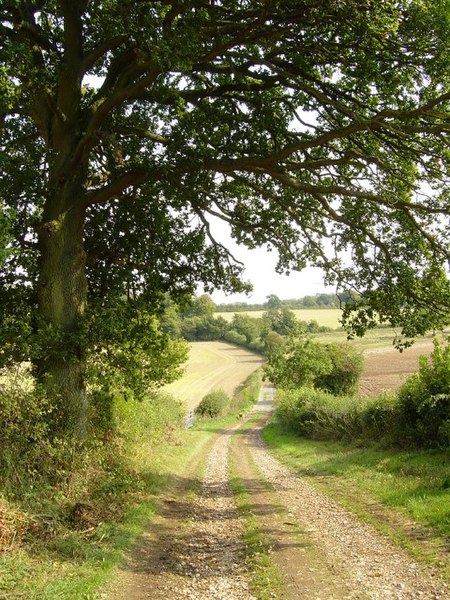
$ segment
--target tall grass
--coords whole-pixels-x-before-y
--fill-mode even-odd
[[[318,440],[337,440],[351,441],[358,443],[382,442],[389,444],[393,443],[398,435],[397,426],[392,425],[398,421],[398,403],[395,395],[387,393],[378,398],[372,399],[367,398],[363,399],[356,396],[335,396],[327,392],[309,387],[303,387],[293,390],[282,390],[277,393],[278,404],[277,411],[277,418],[282,426],[298,435],[309,437]]]

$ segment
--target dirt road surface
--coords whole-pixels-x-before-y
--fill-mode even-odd
[[[362,522],[282,465],[267,450],[260,434],[271,409],[271,388],[262,389],[260,400],[245,422],[217,435],[211,443],[202,466],[201,457],[171,498],[166,499],[163,509],[123,565],[111,587],[102,597],[108,600],[138,600],[150,598],[170,600],[188,599],[199,600],[255,600],[269,597],[291,600],[448,600],[450,591],[431,568],[417,563],[402,550],[395,546],[372,527]],[[233,477],[238,479],[248,495],[247,510],[257,522],[269,548],[271,560],[281,575],[281,589],[264,594],[253,586],[254,574],[247,560],[243,533],[245,526],[243,514],[237,510],[230,483],[230,463],[233,470]]]

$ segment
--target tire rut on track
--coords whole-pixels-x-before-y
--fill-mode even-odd
[[[228,467],[229,436],[238,425],[218,436],[210,449],[205,470],[195,493],[173,498],[165,502],[165,508],[152,523],[136,551],[120,571],[116,590],[105,595],[108,600],[118,600],[129,599],[138,600],[150,598],[169,600],[187,599],[198,600],[256,600],[250,591],[249,578],[244,559],[245,548],[242,536],[242,526],[229,484]]]

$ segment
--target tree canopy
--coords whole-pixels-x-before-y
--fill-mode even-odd
[[[181,293],[194,290],[198,282],[228,290],[242,290],[241,267],[211,232],[212,219],[227,221],[236,240],[251,247],[269,243],[279,251],[279,270],[300,269],[309,263],[325,268],[328,283],[363,293],[359,301],[345,309],[358,334],[378,316],[401,326],[409,336],[448,320],[450,289],[445,270],[449,257],[449,60],[448,52],[450,7],[448,0],[321,0],[159,0],[3,0],[0,5],[1,235],[7,250],[0,253],[4,323],[11,325],[19,355],[33,355],[38,374],[49,375],[69,406],[80,402],[87,344],[80,333],[89,303],[103,305],[111,297],[146,298],[155,305],[163,292]],[[45,342],[30,342],[31,336],[44,333]]]

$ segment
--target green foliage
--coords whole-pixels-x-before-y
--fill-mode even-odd
[[[258,400],[262,382],[262,369],[258,369],[250,375],[236,391],[231,401],[230,410],[233,413],[239,413],[244,412],[250,408]]]
[[[34,388],[30,373],[26,369],[20,368],[13,370],[1,372],[0,395],[0,436],[2,441],[0,453],[0,472],[2,481],[12,487],[19,482],[24,473],[28,472],[31,477],[37,476],[39,472],[48,468],[49,461],[54,466],[51,460],[52,452],[48,422],[48,417],[53,411],[53,406],[41,391]]]
[[[246,343],[250,344],[261,337],[263,329],[263,321],[260,319],[254,318],[248,315],[234,314],[229,327],[240,334],[245,336]]]
[[[285,344],[281,345],[270,354],[265,370],[268,378],[271,381],[278,387],[285,389],[291,389],[300,387],[304,385],[313,385],[317,379],[331,372],[332,364],[325,346],[314,342],[308,338],[300,338],[290,337]]]
[[[172,340],[168,335],[161,332],[157,318],[147,311],[145,307],[123,301],[110,305],[97,306],[90,319],[90,324],[92,349],[88,357],[88,374],[90,406],[90,421],[93,428],[114,428],[114,420],[112,416],[112,405],[115,397],[119,396],[128,399],[142,400],[157,388],[176,379],[181,373],[181,365],[186,361],[188,353],[187,344],[182,340]]]
[[[362,443],[382,442],[386,445],[405,447],[450,447],[450,345],[442,346],[437,340],[430,359],[425,356],[421,357],[419,371],[411,376],[403,385],[397,394],[392,393],[373,399],[361,398],[357,396],[335,396],[322,390],[309,387],[287,387],[279,392],[279,405],[276,412],[281,423],[299,434],[317,439],[340,440]],[[346,357],[339,352],[339,365],[346,385],[352,382],[346,367]],[[335,387],[334,392],[339,392],[343,380],[337,375],[334,383]],[[349,365],[354,366],[358,363],[352,360]]]
[[[375,399],[364,399],[354,396],[336,396],[325,391],[304,386],[298,389],[279,391],[277,396],[278,400],[276,415],[278,420],[284,427],[302,436],[323,440],[341,440],[367,444],[384,440],[387,444],[392,440],[392,423],[398,419],[398,407],[394,396],[388,395]]]
[[[269,331],[264,337],[264,341],[267,354],[269,355],[276,351],[280,346],[284,344],[285,338],[279,334],[273,331]]]
[[[223,339],[228,342],[234,344],[238,345],[245,346],[247,345],[246,336],[232,329],[228,331],[227,331]]]
[[[316,387],[326,390],[336,395],[347,395],[357,392],[358,383],[363,371],[364,361],[362,353],[356,350],[350,344],[341,344],[333,343],[325,345],[328,359],[331,361],[331,368],[330,372],[316,378],[315,383]]]
[[[353,295],[344,292],[339,293],[310,295],[299,298],[294,298],[283,300],[274,295],[269,295],[266,303],[229,302],[221,304],[217,304],[216,308],[217,312],[231,312],[236,313],[254,311],[264,311],[273,308],[279,308],[283,306],[293,309],[310,308],[340,308],[347,303],[354,303]]]
[[[211,316],[195,316],[182,319],[180,325],[180,335],[185,339],[189,341],[210,341],[219,340],[223,338],[229,326],[227,322],[222,318],[215,318]]]
[[[266,331],[274,331],[281,335],[289,335],[299,331],[300,325],[291,309],[286,306],[279,306],[277,307],[269,308],[269,310],[263,314],[262,321]]]
[[[212,299],[206,294],[200,295],[202,296],[192,298],[182,312],[182,317],[212,317],[216,310],[216,306]]]
[[[215,418],[224,415],[230,407],[230,398],[223,390],[219,389],[206,394],[198,405],[195,410],[195,414],[200,417],[209,418]]]
[[[243,267],[214,236],[212,217],[228,222],[234,240],[251,248],[267,245],[278,250],[280,273],[312,264],[324,269],[327,283],[363,292],[347,314],[346,324],[358,335],[377,321],[391,321],[408,337],[449,322],[450,282],[446,275],[450,234],[447,226],[449,153],[444,141],[448,128],[448,45],[449,33],[448,2],[328,0],[319,3],[277,2],[275,12],[269,3],[253,1],[221,3],[159,2],[148,4],[114,0],[96,3],[78,3],[75,11],[54,2],[29,3],[7,2],[1,6],[0,81],[0,239],[7,247],[0,249],[0,342],[3,363],[32,359],[43,381],[65,381],[72,373],[71,424],[81,420],[85,387],[82,376],[91,346],[82,323],[87,305],[98,302],[115,303],[123,296],[146,299],[150,312],[157,312],[166,292],[183,299],[203,283],[206,290],[245,291],[250,286],[242,281]],[[288,315],[278,313],[272,324],[279,333],[291,332]],[[114,363],[130,372],[136,368],[116,350]],[[283,310],[274,296],[269,310]],[[210,333],[199,326],[202,340]],[[318,298],[317,303],[326,305],[329,298]],[[314,114],[314,123],[303,122]]]
[[[430,358],[424,356],[420,357],[419,370],[406,381],[399,391],[400,417],[403,428],[403,435],[414,443],[426,446],[440,445],[447,448],[450,444],[450,344],[443,346],[436,340],[434,350]]]
[[[278,388],[293,389],[306,385],[317,387],[335,394],[350,394],[355,391],[363,368],[363,355],[347,344],[319,344],[308,338],[298,338],[291,336],[284,345],[280,345],[271,352],[265,369],[268,377]]]
[[[149,444],[154,445],[160,443],[175,430],[183,427],[186,413],[186,408],[184,404],[170,395],[159,391],[148,395],[141,401],[127,400],[122,396],[116,397],[114,403],[114,417],[118,436],[125,441],[130,451],[134,452],[136,447],[140,446],[144,448]]]
[[[38,397],[30,386],[31,379],[22,374],[13,380],[9,372],[6,398],[0,393],[0,432],[17,440],[15,456],[6,464],[3,444],[0,453],[0,510],[2,525],[0,533],[0,596],[11,597],[18,595],[35,600],[56,598],[89,598],[97,596],[112,568],[121,560],[123,553],[141,533],[154,513],[156,495],[174,479],[175,471],[179,472],[209,434],[194,434],[187,445],[183,443],[184,428],[179,430],[185,411],[178,401],[165,395],[153,395],[140,402],[118,396],[114,400],[112,409],[118,432],[97,438],[91,436],[81,444],[69,444],[68,440],[48,440],[45,434],[45,425],[39,418]],[[27,445],[17,432],[20,427],[26,436],[31,432],[33,443]],[[14,405],[13,400],[19,397],[24,399]],[[62,565],[65,573],[61,578]]]

